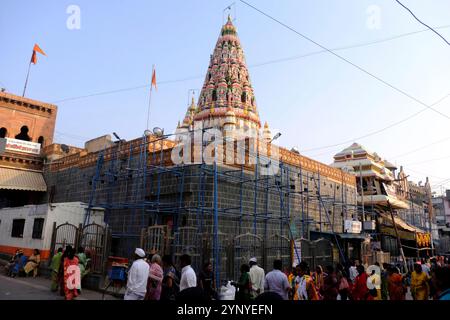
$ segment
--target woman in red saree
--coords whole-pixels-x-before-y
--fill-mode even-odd
[[[72,269],[79,268],[79,267],[78,266],[79,261],[77,256],[75,256],[75,250],[71,248],[70,247],[69,251],[64,259],[64,288],[65,300],[71,300],[77,297],[78,295],[78,289],[82,289],[80,287],[70,288],[69,289],[68,283],[74,276],[75,270]],[[74,266],[71,268],[69,267]]]
[[[351,292],[352,300],[367,300],[368,295],[367,280],[368,277],[365,271],[364,266],[360,265],[358,266],[357,267],[358,275],[356,278]]]
[[[403,279],[402,275],[399,274],[396,268],[392,267],[388,269],[388,288],[389,296],[390,300],[405,300],[405,297],[406,289],[403,283]]]

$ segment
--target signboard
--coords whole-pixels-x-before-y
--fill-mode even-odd
[[[363,224],[364,230],[375,230],[376,228],[376,224],[375,220],[371,220],[367,221],[364,221]]]
[[[363,224],[359,221],[349,220],[345,220],[344,223],[344,232],[351,233],[361,233],[362,225]]]
[[[298,239],[294,241],[293,242],[293,267],[297,266],[301,261],[301,249],[302,241]]]
[[[389,184],[383,183],[383,185],[388,196],[395,198],[397,198],[397,194],[395,188],[396,187],[392,184]]]
[[[19,152],[35,154],[39,155],[41,146],[39,143],[9,138],[5,138],[6,142],[5,149],[7,151]]]

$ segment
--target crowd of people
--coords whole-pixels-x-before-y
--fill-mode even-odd
[[[281,259],[273,262],[273,270],[267,273],[258,263],[257,258],[251,258],[248,264],[241,265],[239,280],[230,283],[236,288],[234,299],[242,302],[277,300],[405,300],[409,288],[413,300],[450,300],[450,267],[447,260],[438,257],[426,260],[416,261],[412,272],[402,273],[401,266],[384,263],[381,266],[377,263],[366,267],[355,260],[345,267],[341,264],[318,266],[312,271],[307,262],[303,261],[293,268],[283,267]],[[129,269],[125,300],[181,300],[189,298],[196,301],[220,299],[219,291],[215,286],[213,267],[211,263],[205,263],[198,274],[192,268],[190,255],[180,256],[180,272],[175,268],[170,256],[161,257],[155,253],[147,256],[143,249],[137,248],[135,252],[135,260]]]
[[[413,270],[406,270],[400,265],[384,263],[365,266],[357,260],[353,260],[346,266],[339,263],[335,265],[316,266],[313,271],[305,260],[294,267],[283,266],[281,260],[275,260],[271,271],[266,274],[254,256],[247,264],[242,264],[238,281],[231,281],[228,286],[234,286],[233,299],[244,302],[278,300],[405,300],[408,292],[414,300],[450,300],[450,266],[447,258],[440,256],[434,258],[415,260],[413,266]],[[205,301],[221,299],[221,290],[225,288],[216,288],[213,269],[211,262],[205,262],[197,274],[191,265],[191,257],[187,254],[180,256],[178,269],[174,264],[170,255],[147,254],[142,248],[135,248],[134,260],[127,273],[125,300],[150,300]],[[76,250],[68,245],[64,250],[60,247],[52,257],[50,266],[51,274],[51,291],[60,293],[67,300],[72,300],[81,294],[81,280],[89,271],[89,259],[81,246]],[[8,277],[25,276],[37,276],[41,259],[39,250],[35,249],[30,257],[25,256],[23,250],[19,249],[5,267]],[[80,282],[74,286],[71,278],[74,274],[74,266],[79,274]]]
[[[81,283],[75,288],[68,288],[67,281],[69,277],[73,275],[74,271],[68,267],[73,266],[77,266],[77,270],[79,270],[80,280],[89,272],[89,262],[90,260],[85,253],[83,247],[79,247],[77,251],[70,245],[63,250],[63,248],[58,248],[56,253],[52,257],[50,265],[51,279],[50,291],[57,292],[59,287],[59,293],[67,300],[71,300],[78,296],[81,292]],[[40,252],[38,249],[34,249],[33,254],[28,257],[25,255],[22,249],[17,249],[14,255],[5,267],[6,273],[9,277],[28,276],[37,277],[41,260],[40,256]]]
[[[16,277],[22,275],[26,276],[30,276],[37,277],[38,268],[40,264],[40,252],[37,248],[33,250],[33,254],[29,257],[25,255],[22,249],[17,249],[15,253],[8,263],[5,265],[5,269],[8,276],[12,277]]]

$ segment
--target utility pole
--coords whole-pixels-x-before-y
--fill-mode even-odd
[[[362,211],[363,223],[364,225],[365,217],[364,198],[363,180],[362,173],[362,165],[363,164],[359,163],[360,173],[360,179],[361,197]]]
[[[406,272],[408,272],[408,268],[406,260],[400,238],[398,232],[397,226],[395,222],[391,204],[390,203],[389,199],[388,201],[387,201],[391,217],[395,232],[399,249],[403,262]]]

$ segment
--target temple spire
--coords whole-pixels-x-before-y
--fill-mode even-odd
[[[242,47],[230,15],[228,15],[227,22],[222,26],[221,31],[209,63],[204,82],[198,100],[198,106],[194,109],[190,106],[184,119],[192,117],[192,122],[201,121],[205,126],[223,128],[224,124],[230,119],[232,113],[234,113],[236,128],[247,128],[260,129],[261,126],[255,98],[248,71]]]

